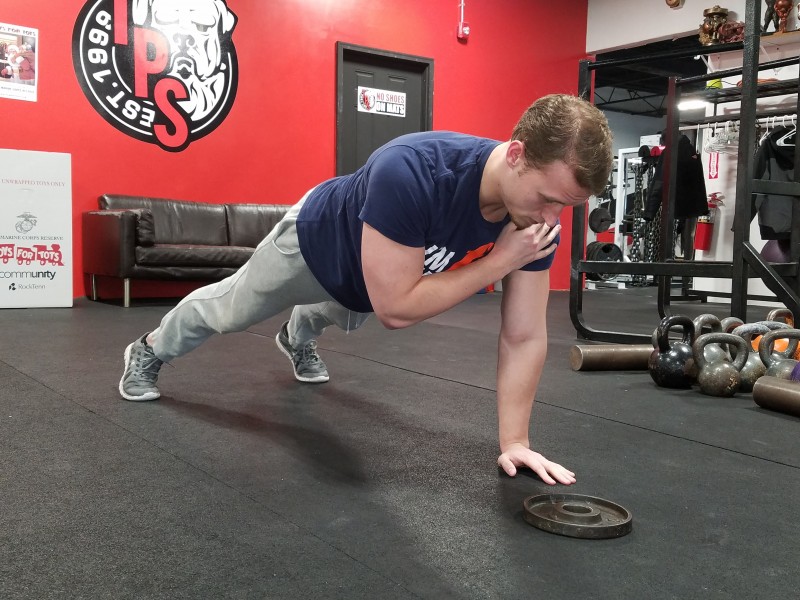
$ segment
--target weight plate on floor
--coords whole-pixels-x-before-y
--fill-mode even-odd
[[[536,528],[561,535],[580,538],[599,539],[621,537],[632,531],[632,515],[627,509],[610,501],[595,497],[575,494],[546,494],[527,497],[523,504],[525,520]]]

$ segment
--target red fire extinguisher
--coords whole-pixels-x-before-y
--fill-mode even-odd
[[[709,194],[708,205],[708,214],[698,217],[696,233],[695,234],[695,250],[710,251],[713,231],[713,225],[720,206],[724,206],[724,202],[722,201],[723,195],[718,192]]]

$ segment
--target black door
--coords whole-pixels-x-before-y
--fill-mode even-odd
[[[433,63],[431,59],[393,53],[350,45],[339,42],[337,46],[338,59],[337,122],[336,136],[337,158],[337,176],[352,173],[365,163],[371,153],[385,143],[403,134],[428,130],[432,128]]]

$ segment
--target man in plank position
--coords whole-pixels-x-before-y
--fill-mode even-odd
[[[126,347],[124,372],[118,388],[123,398],[134,401],[155,400],[161,396],[156,384],[161,364],[188,353],[216,333],[238,332],[294,306],[291,316],[275,337],[278,347],[292,362],[296,379],[303,382],[326,382],[330,376],[316,349],[316,339],[332,323],[349,331],[358,328],[372,312],[388,330],[408,327],[451,308],[497,280],[503,282],[497,376],[500,466],[512,477],[518,467],[528,466],[548,484],[574,484],[575,474],[531,449],[528,432],[531,410],[547,351],[546,309],[549,292],[549,271],[559,239],[558,217],[566,206],[583,207],[589,196],[605,189],[612,164],[611,134],[604,115],[592,105],[572,95],[549,95],[538,100],[525,111],[506,142],[449,132],[427,132],[402,136],[376,150],[363,167],[353,174],[328,180],[309,191],[259,245],[250,260],[233,276],[192,292],[162,319],[159,327]]]

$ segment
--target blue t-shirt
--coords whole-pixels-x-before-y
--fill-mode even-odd
[[[435,273],[465,265],[487,255],[508,220],[508,216],[496,223],[487,222],[480,212],[479,193],[482,174],[489,155],[500,142],[452,132],[425,132],[402,136],[377,149],[362,168],[350,175],[335,178],[315,187],[298,214],[297,229],[301,252],[311,271],[326,291],[343,306],[356,312],[373,312],[365,285],[361,264],[362,223],[365,222],[390,239],[405,246],[426,248],[423,274]],[[555,257],[551,255],[525,266],[523,270],[547,270]]]

